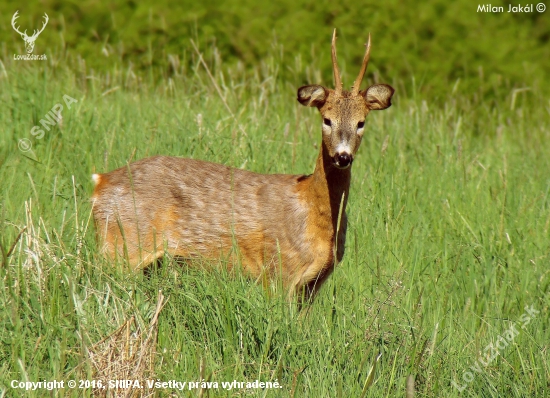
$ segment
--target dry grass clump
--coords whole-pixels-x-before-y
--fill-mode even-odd
[[[161,290],[159,291],[156,310],[147,328],[142,328],[133,316],[109,336],[103,339],[88,349],[88,356],[92,365],[94,380],[101,380],[102,385],[93,388],[93,395],[100,397],[151,397],[155,395],[155,391],[147,387],[145,380],[154,378],[154,367],[158,326],[158,316],[165,303]],[[131,380],[139,382],[142,388],[129,388],[113,387],[115,381]]]

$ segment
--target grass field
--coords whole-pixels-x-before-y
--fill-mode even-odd
[[[410,396],[435,397],[542,397],[550,395],[550,265],[550,100],[541,83],[522,90],[505,82],[479,80],[479,91],[494,93],[492,102],[473,91],[463,92],[458,80],[445,98],[431,99],[414,78],[386,82],[397,88],[392,108],[369,116],[364,140],[353,167],[346,255],[313,304],[300,313],[276,286],[266,290],[240,275],[182,267],[165,258],[164,266],[147,276],[107,263],[98,254],[90,212],[91,174],[118,168],[130,161],[158,154],[204,159],[264,173],[311,173],[321,137],[318,112],[301,107],[295,100],[297,86],[304,82],[277,79],[278,64],[267,61],[252,71],[219,67],[213,82],[198,61],[189,73],[150,77],[122,68],[97,74],[72,59],[71,65],[38,66],[11,61],[0,75],[0,232],[0,396],[46,397],[46,390],[24,392],[11,381],[128,379],[193,382],[182,391],[159,387],[153,390],[158,396],[265,397],[405,397],[408,379]],[[57,103],[63,105],[62,119],[39,139],[30,133]],[[281,389],[222,388],[222,382],[279,382]],[[56,389],[54,396],[91,396],[92,389]],[[318,83],[315,69],[297,64],[294,70],[308,73],[309,82]],[[33,148],[23,153],[17,143],[26,137]],[[218,388],[201,389],[202,382],[219,383]],[[69,110],[66,95],[75,100]]]

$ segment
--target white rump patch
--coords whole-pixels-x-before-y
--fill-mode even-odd
[[[99,174],[92,174],[92,179],[96,186],[100,183],[101,179],[101,175]]]

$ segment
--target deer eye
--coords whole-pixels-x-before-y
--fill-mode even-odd
[[[323,121],[324,125],[328,126],[329,127],[331,126],[331,122],[330,119],[324,118]]]
[[[357,128],[358,129],[362,129],[364,126],[365,121],[364,123],[364,121],[360,121],[359,123],[358,121]]]

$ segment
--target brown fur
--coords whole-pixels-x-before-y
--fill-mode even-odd
[[[363,130],[361,126],[370,110],[390,107],[393,88],[386,85],[375,85],[361,92],[336,91],[317,85],[300,87],[297,99],[304,105],[317,107],[323,119],[323,140],[314,171],[311,176],[258,174],[204,161],[160,156],[144,159],[106,174],[94,175],[93,212],[102,252],[110,258],[125,257],[133,268],[143,268],[165,253],[184,258],[227,259],[229,268],[239,262],[245,271],[255,278],[280,278],[291,294],[302,289],[311,296],[331,273],[334,267],[343,258],[347,223],[345,211],[351,178],[351,163],[361,141]]]

